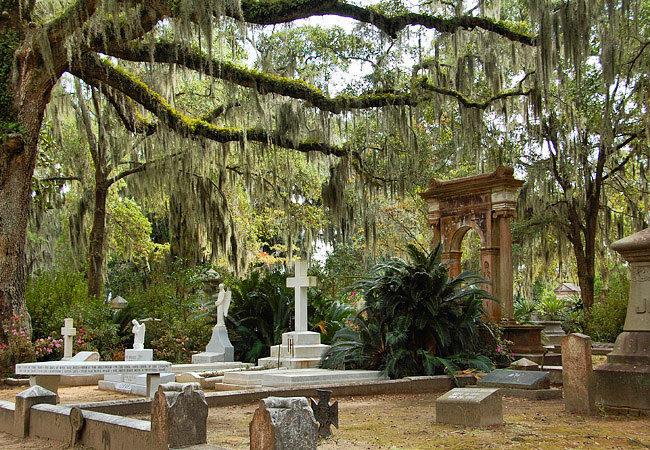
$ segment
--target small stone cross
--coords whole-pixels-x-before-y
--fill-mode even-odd
[[[319,400],[318,404],[312,397],[311,400],[311,406],[315,419],[319,423],[318,436],[321,437],[327,437],[333,434],[329,426],[334,425],[338,430],[338,400],[332,404],[328,404],[333,391],[328,390],[318,389],[316,390]]]
[[[73,326],[73,318],[65,318],[64,323],[64,327],[61,328],[61,333],[63,337],[64,341],[64,355],[62,360],[68,360],[72,358],[73,343],[73,339],[76,334],[76,330]]]
[[[295,261],[295,276],[293,277],[287,278],[286,283],[287,287],[291,287],[295,289],[295,331],[307,331],[308,327],[307,316],[307,291],[308,287],[315,287],[317,284],[317,277],[307,276],[307,265],[306,261]]]

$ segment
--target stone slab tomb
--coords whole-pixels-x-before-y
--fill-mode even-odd
[[[314,415],[305,397],[290,397],[286,398],[274,397],[269,397],[260,401],[259,407],[255,412],[249,427],[250,433],[250,450],[316,450],[317,446],[318,428]]]
[[[287,387],[293,386],[306,385],[314,386],[316,385],[337,383],[375,381],[386,379],[386,375],[382,375],[380,371],[362,370],[340,370],[318,369],[309,368],[311,369],[285,369],[279,370],[275,369],[248,371],[226,372],[222,383],[231,385],[248,386]]]
[[[484,427],[503,424],[502,396],[498,388],[455,388],[440,397],[436,400],[436,422],[446,424],[459,425],[473,427]]]
[[[561,398],[562,394],[562,390],[549,390],[550,382],[549,372],[545,371],[536,371],[496,369],[477,381],[476,386],[484,388],[488,387],[501,389],[502,395],[523,397],[531,399],[540,400],[556,398]]]
[[[477,386],[482,387],[510,388],[521,389],[548,389],[550,384],[549,380],[548,372],[542,371],[529,371],[501,369],[496,369],[486,375],[477,382]]]

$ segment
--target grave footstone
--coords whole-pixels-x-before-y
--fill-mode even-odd
[[[574,412],[582,414],[594,414],[596,410],[594,401],[595,387],[595,381],[592,366],[591,343],[590,337],[579,333],[573,333],[564,338],[562,345],[563,369],[563,385],[565,410],[569,412]]]
[[[328,437],[332,435],[332,432],[330,426],[333,425],[338,429],[338,400],[332,404],[329,403],[332,391],[323,389],[317,389],[316,391],[319,399],[318,404],[312,397],[310,400],[311,407],[314,414],[315,420],[319,423],[318,436],[321,437]]]
[[[197,383],[167,383],[159,386],[152,402],[151,425],[151,430],[157,441],[165,448],[174,448],[205,444],[207,440],[207,424],[208,406],[203,392]]]
[[[259,407],[255,412],[249,427],[250,433],[250,450],[316,450],[318,427],[312,411],[305,397],[291,397],[287,398],[269,397],[260,401]]]
[[[440,397],[436,400],[436,422],[439,423],[475,427],[484,427],[503,424],[502,396],[498,389],[494,388],[455,388]]]

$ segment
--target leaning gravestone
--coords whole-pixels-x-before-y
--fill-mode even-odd
[[[502,396],[498,389],[494,388],[455,388],[440,397],[436,400],[436,422],[440,423],[476,427],[484,427],[503,424],[502,400]]]
[[[151,431],[157,441],[165,448],[172,448],[203,444],[207,442],[207,424],[208,406],[203,392],[197,383],[167,383],[159,386],[152,402],[151,425]]]
[[[250,450],[315,450],[317,446],[317,437],[318,427],[312,411],[305,397],[291,397],[287,398],[269,397],[260,401],[260,406],[255,412],[249,427],[250,433]]]
[[[582,414],[594,414],[596,410],[594,401],[595,389],[595,381],[592,366],[591,341],[590,337],[579,333],[573,333],[564,338],[562,343],[563,377],[563,388],[564,394],[565,410],[569,412],[574,412]]]

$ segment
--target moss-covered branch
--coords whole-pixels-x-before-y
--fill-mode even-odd
[[[453,33],[460,29],[467,29],[471,30],[477,28],[492,32],[513,41],[528,45],[536,45],[536,39],[526,32],[518,29],[505,21],[495,21],[488,18],[469,16],[461,16],[445,18],[423,14],[407,13],[394,16],[388,16],[370,7],[362,7],[338,1],[298,0],[241,0],[241,7],[245,21],[264,25],[290,21],[315,15],[334,15],[350,18],[373,25],[395,39],[397,33],[408,26],[419,25],[442,32]]]
[[[341,2],[333,6],[328,13],[351,18],[374,25],[392,37],[396,37],[397,33],[408,26],[419,25],[445,33],[453,33],[461,29],[473,30],[477,28],[492,32],[513,41],[532,46],[536,45],[536,39],[526,32],[517,29],[506,21],[497,21],[484,17],[466,16],[458,16],[446,18],[416,13],[406,13],[394,16],[388,16],[372,8],[366,8]]]
[[[345,110],[362,109],[392,105],[409,105],[414,106],[417,102],[417,97],[409,93],[374,93],[355,96],[342,95],[334,97],[328,97],[323,92],[301,80],[290,79],[236,66],[232,63],[209,58],[197,51],[183,44],[165,42],[161,42],[152,47],[138,44],[120,45],[112,45],[106,50],[107,54],[123,59],[133,61],[153,61],[161,63],[175,63],[191,69],[241,86],[255,89],[262,94],[273,93],[296,99],[305,100],[319,109],[337,114]]]
[[[87,54],[82,57],[80,61],[76,62],[70,70],[72,74],[82,79],[88,84],[99,87],[103,83],[121,92],[141,105],[156,116],[169,127],[182,135],[202,137],[219,142],[252,141],[275,145],[304,152],[310,152],[314,151],[330,155],[343,156],[348,153],[348,148],[333,146],[323,142],[306,141],[296,142],[278,133],[272,133],[256,128],[240,129],[219,127],[202,120],[188,117],[171,107],[163,97],[134,76],[123,69],[114,67],[110,62],[100,59],[97,55]]]
[[[61,41],[66,37],[72,34],[86,23],[95,12],[97,5],[97,0],[78,0],[71,5],[60,15],[55,18],[46,25],[47,33],[50,43],[53,44]]]
[[[148,120],[139,114],[132,100],[124,95],[120,92],[102,85],[101,92],[113,107],[126,129],[134,133],[150,135],[154,133],[156,129],[156,123]]]
[[[461,92],[451,89],[431,84],[426,77],[421,77],[418,81],[417,85],[425,90],[452,97],[457,99],[460,104],[467,108],[485,109],[492,103],[499,100],[515,96],[526,96],[530,94],[532,90],[524,90],[521,88],[505,91],[497,94],[483,101],[477,101],[469,99]]]

